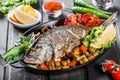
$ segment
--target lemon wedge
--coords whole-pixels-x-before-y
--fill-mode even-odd
[[[27,5],[24,6],[23,7],[22,5],[21,10],[27,14],[32,16],[36,18],[37,18],[37,15],[35,11],[31,6]]]
[[[21,23],[16,19],[14,12],[15,13],[14,9],[9,16],[9,19],[17,23]]]
[[[17,7],[15,10],[15,17],[20,23],[25,24],[30,24],[36,22],[37,19],[36,18],[37,15],[35,15],[32,13],[30,12],[32,12],[31,8],[29,8],[27,5],[27,7],[22,5],[22,6]],[[34,9],[33,13],[35,11],[35,10]],[[28,7],[28,9],[26,8]],[[29,10],[30,10],[30,11],[29,12]],[[35,13],[36,13],[37,12],[35,12]]]
[[[116,30],[113,24],[109,24],[111,25],[108,25],[100,36],[100,38],[98,38],[96,43],[91,43],[90,46],[96,48],[102,48],[103,46],[104,45],[108,43],[108,42],[113,40],[115,38],[116,34]]]

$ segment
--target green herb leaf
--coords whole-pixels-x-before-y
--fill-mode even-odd
[[[35,37],[34,33],[29,34],[31,35],[25,36],[22,34],[19,35],[19,39],[16,45],[12,48],[7,51],[4,55],[5,60],[4,64],[6,67],[6,65],[20,60],[24,54],[28,49],[29,47],[35,39]]]

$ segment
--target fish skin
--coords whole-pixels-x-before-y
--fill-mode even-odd
[[[70,53],[74,47],[79,46],[81,44],[81,40],[87,35],[90,30],[91,29],[87,28],[79,26],[60,26],[54,29],[49,30],[41,35],[40,38],[39,38],[37,43],[36,43],[34,48],[38,48],[38,47],[41,49],[36,52],[34,52],[30,51],[26,56],[25,55],[24,62],[34,64],[40,64],[45,62],[46,61],[51,61],[49,60],[54,59],[56,61],[60,61],[60,57],[62,57],[66,54]]]

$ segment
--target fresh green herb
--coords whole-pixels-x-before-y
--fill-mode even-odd
[[[31,43],[35,40],[35,36],[34,33],[32,33],[27,36],[22,35],[24,34],[19,34],[19,39],[17,43],[16,42],[15,46],[19,46],[28,42]]]
[[[32,43],[35,39],[35,37],[34,33],[29,34],[31,35],[25,36],[22,34],[21,33],[18,41],[15,46],[7,51],[4,55],[5,60],[4,65],[6,66],[8,64],[18,61],[22,58],[24,54]]]
[[[0,17],[4,17],[5,15],[6,14],[12,9],[17,6],[22,5],[31,5],[37,3],[37,0],[0,0]]]

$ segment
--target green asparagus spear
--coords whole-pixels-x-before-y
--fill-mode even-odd
[[[76,5],[88,8],[96,10],[105,14],[111,14],[113,13],[101,10],[98,8],[90,4],[83,0],[74,0],[74,2]]]
[[[69,8],[67,9],[71,10],[76,13],[90,13],[101,18],[102,18],[106,19],[110,17],[109,15],[102,13],[92,9],[81,7],[72,7],[74,8]]]

